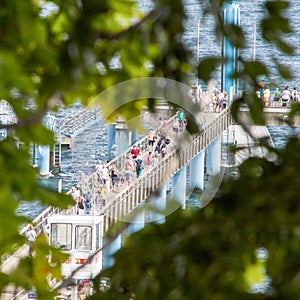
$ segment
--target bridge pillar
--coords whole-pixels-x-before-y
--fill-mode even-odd
[[[156,192],[160,193],[156,196],[152,196],[150,200],[151,202],[151,206],[160,210],[165,210],[166,206],[166,195],[167,185],[165,182],[159,191]],[[150,222],[163,223],[164,223],[165,219],[165,215],[162,213],[161,213],[151,210],[150,213]]]
[[[138,139],[137,135],[135,131],[131,131],[130,134],[130,145],[132,145],[138,141]]]
[[[187,169],[185,165],[183,168],[182,168],[173,175],[171,181],[171,198],[177,201],[181,204],[182,208],[185,209],[186,207],[186,179]]]
[[[206,147],[205,151],[206,149],[206,173],[209,175],[211,175],[212,163],[212,144],[210,144]]]
[[[220,172],[221,166],[221,136],[220,136],[213,140],[211,144],[208,145],[207,150],[207,174],[210,175],[216,175]]]
[[[139,211],[131,222],[128,228],[128,234],[130,235],[144,228],[145,220],[145,212],[146,211],[143,210]],[[135,211],[132,212],[135,213]]]
[[[238,88],[236,80],[231,78],[233,74],[238,68],[237,61],[238,53],[238,49],[230,43],[228,39],[225,36],[224,40],[223,55],[227,60],[227,61],[223,67],[222,82],[224,82],[224,86],[223,90],[230,96],[231,88],[233,88],[233,93],[237,93]],[[229,24],[240,25],[240,12],[239,5],[234,0],[230,0],[225,4],[224,13],[224,23]]]
[[[108,242],[105,238],[104,241],[104,247],[105,247],[103,251],[103,269],[106,269],[110,267],[114,264],[114,261],[113,254],[117,252],[121,247],[121,235],[119,234],[108,246],[107,244]]]
[[[204,177],[205,157],[205,150],[202,150],[198,155],[191,160],[190,165],[190,182],[189,184],[190,188],[197,189],[203,191],[204,187]]]
[[[107,157],[109,161],[113,159],[114,156],[113,153],[115,143],[116,129],[116,124],[114,123],[108,125],[108,139],[107,148],[108,154],[107,152]]]
[[[129,134],[127,126],[125,121],[118,119],[118,120],[115,127],[116,130],[115,135],[115,141],[116,149],[117,154],[121,154],[123,152],[127,150],[130,145],[129,140]]]
[[[44,178],[48,178],[49,177],[50,167],[50,146],[48,145],[38,146],[39,156],[39,175]]]

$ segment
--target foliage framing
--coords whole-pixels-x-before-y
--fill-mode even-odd
[[[53,144],[53,134],[42,125],[42,117],[46,112],[57,109],[58,105],[69,105],[78,97],[86,104],[102,90],[130,78],[150,76],[160,76],[187,83],[188,74],[193,71],[191,56],[181,39],[183,32],[185,16],[184,7],[180,0],[154,0],[152,11],[145,15],[138,10],[134,2],[121,0],[85,1],[51,1],[57,9],[46,16],[41,16],[42,1],[3,0],[0,10],[0,90],[1,98],[7,100],[13,108],[19,121],[9,128],[8,137],[0,143],[1,188],[0,199],[1,210],[0,255],[7,253],[15,246],[20,246],[26,241],[18,232],[19,227],[27,220],[14,214],[20,201],[33,201],[39,198],[43,204],[64,207],[71,203],[69,198],[47,190],[37,185],[37,174],[29,163],[29,150],[31,143],[44,144]],[[224,183],[222,195],[206,208],[199,212],[179,212],[173,215],[162,225],[151,225],[129,239],[123,249],[117,254],[115,266],[106,272],[112,277],[112,287],[106,294],[95,294],[92,299],[130,299],[134,294],[139,299],[229,299],[267,298],[274,299],[295,299],[299,292],[299,239],[299,206],[296,199],[299,194],[296,179],[298,175],[297,158],[298,140],[291,140],[284,151],[273,150],[278,156],[277,165],[258,159],[252,159],[241,166],[239,180]],[[53,292],[49,291],[46,278],[50,273],[59,278],[59,266],[46,261],[50,249],[59,262],[63,259],[59,252],[48,247],[46,239],[42,236],[35,243],[36,257],[23,259],[13,274],[0,273],[0,290],[10,283],[27,288],[36,287],[40,299],[53,299]],[[283,15],[288,6],[288,1],[265,1],[267,15],[261,22],[262,38],[288,55],[293,54],[293,48],[285,42],[284,35],[290,33],[289,20]],[[254,123],[263,124],[263,110],[255,95],[259,74],[268,76],[270,72],[263,62],[246,61],[239,57],[242,68],[234,76],[251,88],[232,107],[233,116],[238,120],[238,107],[246,103],[251,111]],[[269,256],[266,266],[266,273],[272,277],[272,290],[260,295],[247,293],[247,283],[244,279],[245,268],[255,262],[254,250],[259,247],[267,249]],[[216,35],[225,36],[238,47],[244,47],[244,38],[242,29],[224,25],[222,21],[222,9],[226,1],[200,1],[204,12],[212,14],[216,20]],[[208,58],[207,63],[202,62],[198,71],[199,78],[208,81],[207,74],[211,74],[220,62],[217,58]],[[137,109],[133,102],[119,111],[128,119]],[[292,76],[275,57],[278,72],[285,78]],[[300,109],[296,106],[291,113],[295,114]],[[26,109],[33,101],[34,109]],[[16,141],[23,146],[17,149]],[[199,286],[190,284],[199,281]],[[27,179],[24,185],[24,173]]]

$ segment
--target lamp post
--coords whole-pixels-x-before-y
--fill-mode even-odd
[[[257,60],[256,59],[256,18],[254,21],[253,39],[253,61]]]
[[[198,19],[197,24],[197,39],[196,56],[196,69],[197,67],[196,76],[196,80],[197,86],[199,85],[198,70],[199,58],[200,44],[199,46],[200,42],[200,19]]]

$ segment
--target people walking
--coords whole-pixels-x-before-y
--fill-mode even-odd
[[[80,190],[76,187],[78,186],[72,186],[72,188],[65,194],[70,195],[71,195],[71,196],[75,202],[77,199],[80,195]]]
[[[294,102],[298,101],[296,99],[297,93],[297,89],[298,88],[294,87],[292,93],[291,92],[292,96],[292,101]]]
[[[155,141],[155,139],[154,135],[153,130],[150,129],[148,133],[148,144],[149,150],[153,150],[153,146]]]
[[[127,156],[125,162],[125,180],[127,185],[130,185],[132,176],[133,169],[133,165],[131,161],[129,156]]]
[[[135,161],[136,173],[136,177],[139,178],[141,176],[143,167],[143,162],[140,155],[139,154]]]
[[[274,93],[274,100],[273,98],[274,102],[278,102],[280,99],[281,94],[279,90],[279,88],[276,88],[275,92]]]
[[[103,164],[101,160],[100,159],[95,167],[95,171],[97,174],[98,178],[98,182],[100,183],[102,182],[101,175],[101,171],[103,167]]]
[[[185,117],[184,111],[181,109],[177,112],[177,117],[179,124],[179,130],[182,131],[183,129],[183,125]]]
[[[113,163],[111,166],[110,175],[111,181],[112,191],[115,192],[117,179],[118,177],[118,171],[115,165]]]
[[[86,207],[85,200],[83,195],[81,195],[77,203],[77,214],[80,215],[85,215],[86,211]]]
[[[29,248],[29,256],[33,256],[33,244],[37,237],[37,234],[35,230],[34,229],[33,225],[30,224],[28,229],[26,230],[25,235],[27,239],[27,241]]]
[[[74,213],[72,214],[77,214],[77,203],[80,197],[80,191],[78,187],[76,186],[72,186],[72,187],[66,194],[71,196],[72,197],[74,201],[74,205],[70,207],[69,208],[70,212]]]
[[[92,211],[92,196],[89,192],[86,196],[85,194],[84,200],[85,198],[86,214],[89,215],[90,215]]]
[[[140,153],[139,147],[138,149],[135,144],[134,146],[133,144],[133,147],[130,153],[131,153],[133,159],[136,159]]]
[[[158,165],[159,159],[159,154],[156,152],[155,152],[152,158],[152,165],[154,166]]]
[[[259,98],[262,99],[263,99],[264,93],[264,88],[265,90],[264,85],[265,84],[261,84],[261,87],[259,93]]]
[[[148,167],[151,167],[153,164],[153,159],[152,161],[153,157],[151,150],[148,154],[147,159],[147,163]]]
[[[292,97],[292,95],[290,91],[289,90],[289,86],[286,86],[282,93],[281,94],[282,103],[282,107],[287,107],[288,104]]]
[[[166,141],[167,140],[163,139],[160,146],[161,152],[161,157],[164,158],[166,153],[167,147]]]
[[[102,186],[106,186],[109,182],[109,171],[106,165],[102,164],[102,168],[100,168],[99,173],[100,179],[100,183]]]
[[[263,99],[264,107],[268,107],[269,105],[270,95],[270,91],[268,86],[266,86],[263,92]]]

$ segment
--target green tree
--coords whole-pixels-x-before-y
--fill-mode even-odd
[[[43,188],[38,183],[36,170],[30,165],[30,147],[33,143],[41,145],[54,145],[54,135],[41,122],[47,111],[56,111],[60,105],[69,106],[78,98],[87,106],[102,90],[131,78],[156,76],[163,77],[189,84],[188,79],[191,72],[196,73],[191,61],[192,55],[182,41],[185,17],[184,4],[179,0],[158,0],[153,2],[153,9],[147,14],[143,14],[132,1],[114,0],[51,1],[3,0],[0,9],[0,62],[0,94],[13,108],[19,121],[15,124],[0,126],[8,130],[8,137],[0,142],[0,164],[1,168],[0,193],[1,218],[0,237],[1,242],[0,255],[10,252],[12,248],[23,245],[26,239],[18,234],[20,226],[30,220],[16,215],[16,209],[21,201],[34,201],[38,199],[44,204],[64,208],[71,204],[70,197]],[[204,209],[196,212],[180,211],[171,215],[163,225],[151,224],[142,231],[130,237],[122,250],[117,253],[115,266],[99,276],[108,275],[111,279],[111,289],[100,296],[104,299],[129,299],[134,293],[138,299],[226,299],[263,298],[296,299],[299,291],[298,248],[299,225],[297,195],[297,157],[298,141],[292,140],[284,151],[273,150],[279,158],[276,164],[259,159],[251,159],[241,166],[239,180],[225,182],[220,196]],[[0,290],[10,283],[27,288],[36,287],[40,299],[52,299],[55,292],[50,292],[47,281],[49,273],[60,280],[60,265],[48,262],[47,257],[50,251],[57,261],[62,261],[65,256],[49,246],[44,236],[40,236],[35,243],[36,257],[22,259],[16,270],[11,274],[0,273]],[[261,61],[245,61],[241,55],[239,59],[242,67],[234,76],[243,82],[248,91],[232,107],[233,114],[238,122],[238,109],[241,104],[248,104],[254,123],[260,124],[264,123],[263,108],[254,94],[258,84],[258,75],[270,76],[270,70]],[[261,22],[262,37],[269,43],[288,55],[293,55],[293,48],[285,42],[284,35],[291,32],[289,22],[284,13],[288,6],[287,1],[265,1],[267,15]],[[272,279],[272,291],[260,295],[247,293],[249,281],[245,280],[248,268],[255,263],[255,250],[264,246],[269,256],[265,264],[266,272]],[[216,20],[216,35],[220,37],[226,36],[232,44],[242,49],[246,44],[242,28],[222,23],[223,1],[200,1],[205,14],[212,14]],[[216,68],[222,61],[218,58],[208,58],[200,62],[198,69],[198,78],[208,81]],[[116,113],[121,113],[127,120],[140,112],[140,105],[135,101],[122,106],[122,99],[116,99],[120,107]],[[275,60],[278,72],[286,79],[292,75],[281,63]],[[154,99],[147,99],[150,110],[154,108]],[[295,114],[298,109],[296,105],[291,114]],[[49,4],[53,9],[44,9]],[[103,110],[108,105],[103,103]],[[100,297],[98,293],[93,298]]]

